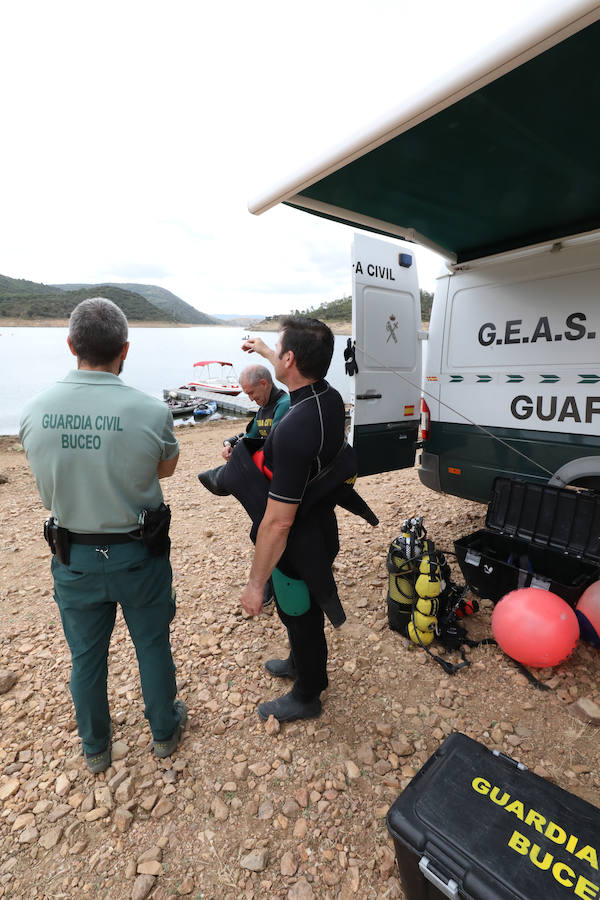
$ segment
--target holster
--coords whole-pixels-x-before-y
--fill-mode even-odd
[[[161,503],[159,507],[151,509],[144,508],[140,513],[139,518],[140,533],[142,542],[152,556],[161,556],[169,553],[170,547],[169,529],[171,518],[171,511],[168,505]]]
[[[70,559],[70,538],[68,530],[57,525],[56,521],[54,517],[50,517],[44,521],[44,537],[52,552],[56,557],[59,562],[65,565],[69,565]]]

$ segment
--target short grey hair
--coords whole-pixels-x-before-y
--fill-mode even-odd
[[[265,366],[253,364],[247,367],[243,370],[240,376],[240,383],[244,382],[252,386],[257,385],[260,380],[265,380],[268,384],[272,384],[273,380],[270,371]]]
[[[113,301],[102,297],[94,297],[81,301],[72,311],[69,321],[69,336],[78,358],[94,365],[102,365],[112,362],[118,355],[127,341],[128,333],[128,324],[126,316]]]

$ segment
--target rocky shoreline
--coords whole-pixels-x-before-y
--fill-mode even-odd
[[[239,900],[374,900],[403,897],[384,817],[394,799],[450,731],[458,730],[525,763],[530,769],[599,806],[598,728],[577,718],[577,703],[585,697],[600,703],[599,652],[582,643],[561,667],[535,672],[551,690],[538,693],[497,647],[486,646],[467,651],[473,665],[450,678],[423,652],[387,628],[385,554],[404,517],[419,513],[439,546],[451,549],[453,539],[483,526],[486,507],[434,494],[421,487],[415,469],[360,480],[358,488],[382,519],[376,530],[343,511],[339,516],[342,546],[335,571],[349,621],[336,632],[328,626],[330,683],[320,720],[283,725],[260,723],[255,705],[280,693],[283,686],[265,673],[263,660],[286,650],[283,629],[273,612],[248,620],[237,602],[251,562],[248,519],[233,499],[212,497],[197,484],[196,472],[219,463],[222,438],[231,432],[230,421],[178,427],[182,460],[174,477],[162,483],[173,512],[172,555],[178,610],[171,631],[180,695],[188,705],[190,720],[179,752],[171,759],[156,761],[143,709],[135,655],[119,612],[110,652],[109,690],[114,726],[113,765],[103,776],[91,776],[83,764],[68,687],[69,655],[52,595],[48,550],[40,534],[44,512],[22,450],[14,437],[0,439],[2,530],[0,541],[0,712],[0,898],[165,898],[183,896]],[[467,622],[472,637],[489,636],[491,605],[484,602],[481,612]]]
[[[279,319],[268,319],[253,324],[248,330],[251,331],[258,331],[275,332],[279,331]],[[352,325],[351,321],[326,321],[334,334],[347,335],[352,335]]]
[[[30,319],[8,318],[0,318],[0,328],[15,327],[68,327],[69,319],[54,319],[36,318]],[[140,327],[181,328],[202,327],[195,324],[169,321],[137,321],[129,319],[130,328]],[[278,321],[268,321],[256,322],[243,327],[249,332],[258,332],[262,331],[275,332],[279,329]],[[328,322],[334,334],[350,335],[352,331],[351,322]],[[215,324],[225,327],[231,327],[227,321]]]

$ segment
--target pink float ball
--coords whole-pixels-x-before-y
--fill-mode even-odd
[[[592,584],[584,591],[579,600],[576,607],[576,613],[580,626],[582,639],[588,642],[594,646],[600,649],[600,580]]]
[[[492,616],[492,630],[497,643],[507,655],[525,665],[539,668],[557,665],[566,659],[573,650],[579,637],[579,622],[573,609],[559,595],[537,588],[524,588],[510,592],[501,599],[494,609]]]

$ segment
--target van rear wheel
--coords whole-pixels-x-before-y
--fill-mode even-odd
[[[595,491],[600,491],[600,460],[598,456],[594,456],[583,457],[570,461],[557,470],[552,478],[550,478],[548,484],[559,487],[584,488]]]
[[[569,484],[567,487],[578,488],[582,488],[600,493],[600,476],[592,476],[590,477],[580,478]]]

